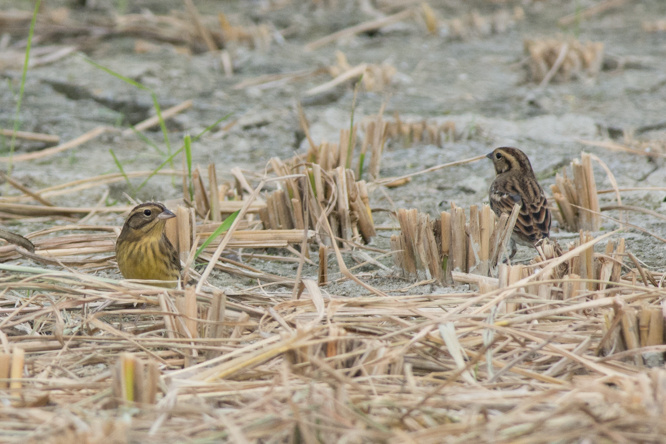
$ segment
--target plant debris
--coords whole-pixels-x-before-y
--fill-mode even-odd
[[[534,39],[525,39],[524,44],[525,52],[529,57],[527,64],[529,79],[533,82],[544,85],[551,81],[558,82],[566,82],[576,79],[588,77],[596,77],[601,70],[604,52],[604,46],[602,42],[587,42],[583,43],[574,38],[560,38]]]

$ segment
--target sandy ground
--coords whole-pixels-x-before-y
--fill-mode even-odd
[[[656,151],[666,138],[662,125],[651,131],[645,128],[664,122],[666,91],[666,34],[648,34],[641,29],[642,21],[666,15],[666,3],[657,0],[632,2],[569,28],[559,28],[557,18],[593,3],[589,1],[515,2],[481,2],[432,1],[431,5],[442,18],[459,17],[475,9],[484,14],[521,5],[527,17],[503,34],[459,40],[429,35],[421,24],[411,19],[371,34],[363,34],[308,52],[304,45],[335,30],[374,18],[353,2],[339,1],[338,10],[314,6],[312,2],[296,1],[282,8],[268,8],[269,2],[230,1],[223,4],[224,12],[237,23],[270,22],[278,29],[293,28],[293,33],[264,52],[238,46],[234,58],[236,74],[230,78],[225,77],[216,54],[179,55],[166,45],[160,51],[138,54],[134,50],[135,39],[127,37],[103,40],[87,53],[91,59],[155,90],[162,109],[192,98],[194,107],[168,122],[171,145],[179,148],[185,134],[196,134],[229,112],[239,123],[226,133],[221,124],[194,144],[194,162],[202,166],[215,161],[220,179],[228,180],[233,166],[261,172],[271,157],[288,158],[306,149],[293,103],[301,99],[315,140],[337,140],[340,128],[348,127],[353,97],[352,85],[344,85],[317,97],[303,97],[306,90],[331,79],[325,74],[267,89],[253,87],[237,89],[233,85],[263,75],[334,65],[336,51],[344,52],[352,66],[362,62],[391,64],[398,70],[392,85],[382,92],[359,92],[356,108],[356,121],[375,113],[386,101],[385,115],[454,121],[467,138],[437,145],[389,143],[383,156],[381,175],[385,177],[409,174],[432,166],[485,153],[498,146],[517,146],[528,154],[544,188],[553,183],[555,173],[586,149],[606,161],[621,187],[662,187],[666,173],[660,160],[580,145],[578,139],[600,140],[634,131],[635,137],[655,141]],[[57,134],[66,142],[101,124],[125,128],[153,114],[150,96],[94,67],[77,54],[50,65],[29,70],[20,114],[21,130]],[[116,171],[109,149],[113,149],[127,171],[154,169],[165,158],[138,137],[109,134],[77,148],[49,158],[15,165],[14,177],[34,189]],[[416,208],[435,215],[453,202],[465,207],[487,201],[487,190],[494,174],[487,160],[416,177],[407,186],[373,193],[370,200],[374,209]],[[608,59],[627,62],[623,68],[603,70],[598,76],[539,88],[525,79],[523,38],[578,34],[581,40],[603,41]],[[12,128],[20,79],[19,70],[0,71],[0,127]],[[656,270],[664,268],[664,243],[638,232],[626,232],[628,249]],[[157,176],[137,196],[138,200],[175,198],[180,195],[179,181]],[[623,202],[662,212],[665,192],[639,191],[622,193]],[[57,205],[94,205],[105,190],[101,187],[53,200]],[[137,1],[130,4],[127,13],[148,8],[158,15],[182,7],[179,1]],[[666,238],[666,225],[656,218],[631,213],[629,221]],[[408,285],[394,272],[378,271],[370,283],[390,290]],[[42,220],[16,222],[4,221],[4,226],[23,234],[45,226]],[[293,274],[292,267],[254,261],[253,265],[271,272]],[[216,15],[221,7],[217,1],[197,2],[203,15]],[[109,202],[123,200],[124,184],[111,185]],[[158,128],[144,133],[162,149],[167,150]],[[246,286],[253,282],[220,276],[220,285]],[[349,283],[328,290],[353,295],[360,288]],[[602,169],[594,167],[600,189],[611,187]],[[390,232],[381,232],[373,245],[387,249]],[[89,222],[122,224],[122,217],[95,217]],[[0,1],[0,7],[26,8],[24,2]],[[386,212],[376,212],[378,224],[391,224]],[[23,153],[40,147],[19,143],[16,153]],[[80,9],[71,14],[105,14],[96,9]],[[573,235],[554,228],[554,237],[565,239]],[[528,259],[533,252],[521,249],[518,259]],[[9,140],[1,142],[2,155],[7,155]],[[603,231],[615,228],[614,222],[604,222]],[[315,275],[315,267],[306,267],[305,275]],[[64,2],[49,2],[49,9]],[[612,198],[602,195],[602,205]],[[15,193],[3,186],[2,193]],[[381,261],[390,266],[390,257]]]

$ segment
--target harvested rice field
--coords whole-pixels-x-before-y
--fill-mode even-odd
[[[38,1],[0,0],[0,443],[81,443],[659,443],[666,442],[665,298],[666,261],[666,3],[658,0],[226,0],[67,0]],[[178,285],[122,278],[114,248],[126,218],[137,204],[162,201],[173,214],[163,229],[183,270]],[[487,153],[509,145],[527,154],[553,220],[549,238],[511,253],[513,228],[525,222],[519,204],[497,216],[490,207],[489,188],[496,175]]]

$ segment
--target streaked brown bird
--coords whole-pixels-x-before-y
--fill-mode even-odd
[[[116,257],[119,268],[123,276],[127,279],[135,279],[169,281],[159,286],[176,287],[181,271],[180,259],[176,250],[166,236],[164,231],[166,220],[176,216],[162,204],[155,202],[147,202],[139,205],[132,209],[125,222],[121,232],[116,242]]]
[[[547,200],[544,192],[537,180],[528,158],[521,150],[511,147],[499,147],[486,156],[492,160],[497,175],[490,188],[489,195],[491,208],[498,217],[503,213],[511,213],[515,204],[519,202],[521,206],[518,218],[512,234],[512,240],[523,245],[534,246],[536,242],[548,237],[551,225],[551,215],[547,205]],[[515,243],[512,247],[511,258],[515,255],[516,250]]]

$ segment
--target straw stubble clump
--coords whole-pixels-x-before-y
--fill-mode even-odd
[[[400,209],[396,215],[400,226],[400,234],[391,236],[391,247],[395,265],[407,275],[417,277],[420,271],[424,271],[426,278],[445,284],[452,282],[454,273],[470,273],[482,276],[489,276],[496,273],[497,266],[509,253],[507,247],[518,216],[519,206],[510,214],[502,214],[498,220],[488,205],[484,205],[480,212],[476,205],[470,206],[468,223],[464,209],[453,204],[450,212],[441,212],[439,220],[430,220],[429,216],[419,212],[415,209],[409,210]]]
[[[556,183],[550,186],[556,206],[558,211],[554,212],[556,218],[561,226],[571,231],[585,230],[590,231],[598,231],[601,226],[600,206],[596,183],[592,166],[592,160],[596,159],[605,167],[598,157],[582,152],[581,160],[577,159],[570,163],[573,173],[573,179],[567,176],[566,169],[556,175]]]
[[[485,15],[476,10],[451,19],[445,20],[440,19],[440,15],[431,8],[429,4],[425,2],[421,4],[421,10],[417,16],[422,22],[429,33],[455,39],[486,38],[490,36],[505,33],[515,27],[518,21],[519,22],[525,19],[525,13],[521,6],[516,6],[513,10],[505,9],[500,9],[489,15]]]
[[[593,78],[597,76],[602,67],[604,51],[604,45],[600,42],[588,42],[582,43],[578,39],[557,37],[556,38],[534,39],[525,39],[524,44],[524,49],[529,58],[527,63],[530,80],[537,83],[546,84],[551,81],[556,82],[565,82],[575,79],[588,77]]]

